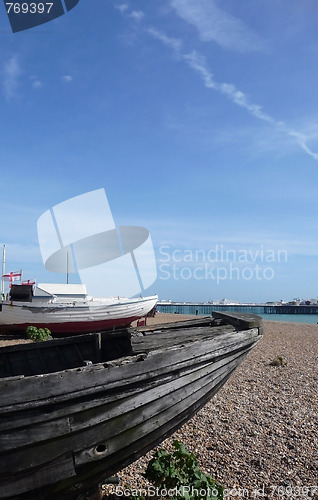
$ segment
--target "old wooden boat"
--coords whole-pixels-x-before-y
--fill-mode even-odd
[[[259,316],[238,314],[213,313],[213,317],[143,328],[91,334],[36,343],[3,347],[0,351],[0,498],[69,500],[75,498],[92,486],[103,481],[154,447],[185,423],[219,390],[248,353],[262,337],[262,320]]]
[[[53,334],[62,335],[96,332],[103,330],[128,326],[135,320],[146,316],[153,308],[158,300],[158,296],[131,298],[114,297],[104,298],[95,298],[87,295],[85,285],[75,285],[45,284],[36,286],[13,284],[8,299],[0,302],[0,329],[15,332],[24,332],[28,326],[34,326],[38,328],[48,328]]]

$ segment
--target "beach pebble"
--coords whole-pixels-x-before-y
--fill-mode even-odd
[[[274,322],[266,322],[265,337],[251,352],[214,398],[192,419],[161,445],[170,451],[172,441],[177,439],[185,444],[188,450],[195,454],[203,471],[208,473],[226,488],[226,498],[264,498],[280,500],[318,498],[318,398],[317,391],[318,369],[318,325]],[[146,488],[148,483],[142,475],[152,454],[149,454],[120,472],[122,483],[133,489]],[[171,315],[160,313],[150,319],[152,323],[179,320]],[[283,358],[283,363],[271,367],[271,362],[279,357]],[[113,487],[107,486],[104,490],[106,496]]]

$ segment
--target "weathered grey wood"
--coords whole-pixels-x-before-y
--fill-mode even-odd
[[[207,376],[187,387],[180,389],[175,393],[173,398],[165,396],[156,401],[155,410],[150,406],[145,407],[142,412],[136,411],[130,413],[131,425],[120,426],[120,433],[118,433],[118,427],[116,436],[111,432],[106,440],[107,448],[104,454],[110,455],[117,452],[124,446],[128,445],[141,438],[144,434],[148,434],[168,421],[172,421],[179,412],[189,408],[193,402],[201,398],[208,390],[212,381],[218,381],[223,378],[225,373],[230,371],[236,366],[235,361],[227,367],[223,369],[217,376]],[[75,464],[86,463],[84,462],[98,459],[91,448],[89,450],[85,450],[75,454]],[[108,432],[112,426],[107,426]],[[125,418],[122,418],[122,424]]]
[[[219,351],[221,360],[221,364],[217,362],[213,363],[209,360],[207,355],[199,357],[194,363],[192,367],[186,366],[182,370],[178,369],[174,371],[167,377],[155,378],[153,382],[151,378],[147,379],[147,383],[140,386],[140,382],[136,379],[133,385],[129,391],[118,391],[119,395],[115,394],[107,395],[107,393],[99,400],[92,401],[90,400],[85,403],[78,403],[77,399],[75,399],[75,410],[73,410],[73,406],[72,399],[70,398],[64,412],[65,415],[70,415],[72,410],[77,412],[81,409],[83,412],[85,408],[92,408],[102,402],[109,404],[112,402],[119,404],[118,397],[123,398],[131,394],[135,394],[140,392],[144,393],[151,389],[154,390],[159,384],[168,383],[183,376],[190,372],[191,373],[208,363],[213,371],[215,369],[223,363],[221,354],[223,353]],[[31,412],[30,417],[26,414],[26,410],[21,414],[21,418],[18,425],[21,426],[23,421],[25,426],[37,421],[36,416],[31,405]],[[49,414],[39,414],[44,415],[47,422],[56,417],[61,412],[54,412],[54,411]],[[16,424],[9,418],[6,428],[11,427],[16,428]],[[245,348],[245,344],[241,344],[241,349]],[[226,357],[224,362],[228,359],[232,357]]]
[[[116,435],[116,431],[122,433],[125,428],[122,423],[126,420],[124,415],[114,422],[109,422],[100,427],[96,430],[92,429],[82,432],[78,437],[74,443],[71,436],[68,441],[61,441],[54,443],[47,443],[47,445],[34,446],[31,451],[22,450],[14,455],[7,455],[7,466],[11,471],[16,469],[18,463],[26,462],[33,467],[42,465],[50,458],[57,456],[69,446],[75,451],[78,449],[79,443],[83,446],[83,444],[96,446],[99,442],[96,438],[100,439],[101,436],[107,439],[110,444],[113,435]],[[129,413],[129,417],[126,421],[129,430],[132,424],[134,429],[140,419],[145,426],[148,419],[138,409],[134,412]],[[226,374],[226,371],[230,371],[234,368],[230,365],[223,367],[224,373],[221,371],[214,375],[210,381],[212,384],[213,378],[222,380]],[[166,396],[168,402],[165,406],[168,417],[171,398]],[[118,446],[122,446],[123,442],[118,434],[115,441],[118,442]],[[204,378],[198,381],[198,386],[201,390],[204,385]],[[182,409],[182,400],[181,396],[176,409],[178,412],[178,406]],[[184,388],[181,388],[179,392],[186,395]],[[239,360],[234,360],[234,367],[238,364]],[[150,409],[154,412],[158,411],[156,408]],[[159,409],[159,417],[162,413],[161,409]],[[157,420],[154,415],[153,420],[160,422]],[[108,450],[110,445],[108,443]]]
[[[174,359],[174,370],[184,369],[191,366],[194,362],[194,358],[202,356],[201,361],[212,359],[216,356],[226,355],[231,349],[234,341],[230,339],[224,339],[224,341],[213,342],[215,349],[213,352],[209,351],[209,343],[203,345],[196,343],[191,347],[184,348],[184,352],[187,357],[184,361],[180,351],[175,353],[171,350],[156,357],[156,363],[155,367],[152,360],[146,359],[142,367],[134,364],[123,367],[115,371],[105,370],[101,373],[99,369],[96,374],[88,369],[81,373],[88,377],[87,384],[87,389],[82,391],[73,391],[64,396],[63,386],[59,388],[63,395],[47,398],[47,390],[42,391],[41,396],[43,399],[38,401],[34,400],[28,402],[2,407],[2,413],[11,412],[14,407],[17,410],[25,410],[28,408],[34,409],[40,406],[67,402],[72,398],[86,396],[93,394],[97,396],[99,392],[102,392],[101,396],[105,395],[104,391],[116,389],[120,379],[121,389],[129,390],[129,386],[138,382],[147,382],[153,378],[164,376],[172,371],[172,364]],[[70,371],[68,375],[72,374],[75,377],[71,379],[70,388],[76,386],[76,371]],[[13,398],[12,394],[8,391],[4,396],[4,403]],[[238,338],[236,342],[237,346],[244,340]],[[18,392],[19,399],[23,401],[23,395]],[[245,342],[249,343],[250,341],[248,337],[244,338]],[[94,375],[91,382],[88,375]],[[47,378],[46,374],[43,378]],[[34,381],[32,385],[36,385]],[[102,381],[101,385],[98,384]]]
[[[51,483],[55,483],[65,478],[76,476],[76,473],[72,454],[70,454],[64,456],[42,468],[12,476],[8,473],[3,481],[0,480],[0,498],[6,498],[32,490]]]
[[[114,454],[95,462],[90,462],[76,468],[78,476],[81,478],[81,483],[82,487],[87,486],[93,482],[98,482],[105,479],[105,473],[112,475],[131,463],[141,456],[145,454],[173,433],[198,411],[206,402],[210,400],[213,396],[224,384],[228,379],[232,372],[225,376],[216,386],[212,387],[208,393],[194,404],[191,408],[187,408],[185,412],[180,412],[174,420],[166,422],[160,427],[158,427],[152,432],[145,435],[130,445],[125,446],[122,450],[120,454]],[[70,490],[74,485],[76,480],[71,478],[57,483],[52,487],[43,489],[43,494],[46,500],[56,500],[58,494],[59,500],[70,500]]]
[[[164,396],[169,397],[173,397],[180,389],[184,391],[188,385],[198,380],[202,382],[205,375],[213,373],[218,370],[227,365],[242,354],[236,353],[231,356],[222,359],[212,364],[208,363],[201,367],[175,379],[150,389],[140,392],[138,391],[131,393],[121,400],[113,402],[109,402],[106,397],[103,403],[99,402],[99,407],[88,404],[86,409],[79,412],[76,404],[76,411],[70,401],[68,409],[68,417],[51,419],[51,420],[35,424],[34,420],[27,421],[27,428],[25,421],[23,427],[13,427],[13,432],[0,432],[0,447],[1,451],[19,448],[49,439],[85,429],[113,419],[136,409],[142,410],[142,407],[158,400]],[[127,422],[131,425],[130,421]]]
[[[1,387],[0,404],[3,412],[10,409],[7,403],[11,400],[14,405],[21,404],[15,408],[22,409],[28,406],[29,401],[34,409],[39,405],[56,403],[64,400],[68,401],[71,397],[81,397],[92,392],[96,394],[101,390],[116,388],[119,379],[121,387],[128,386],[140,379],[144,380],[156,376],[161,376],[171,371],[171,366],[180,368],[186,365],[191,365],[195,356],[206,355],[208,359],[219,354],[225,348],[225,353],[246,339],[256,341],[259,333],[255,328],[244,332],[234,332],[202,343],[196,342],[189,346],[185,346],[181,350],[177,348],[166,351],[163,347],[160,353],[156,352],[156,365],[151,358],[152,353],[144,360],[142,366],[135,363],[120,366],[115,370],[110,369],[101,364],[68,370],[62,372],[31,377],[14,380],[9,384],[4,382]]]
[[[141,351],[146,352],[163,346],[166,348],[180,344],[184,345],[187,343],[197,341],[203,341],[206,339],[211,339],[221,334],[235,331],[235,328],[231,325],[216,326],[211,331],[211,327],[204,326],[191,329],[185,329],[177,331],[170,329],[165,329],[161,331],[149,332],[144,333],[142,337],[133,335],[131,340],[133,352],[137,352]]]
[[[197,326],[206,326],[211,325],[212,319],[210,315],[205,317],[200,317],[192,319],[185,320],[181,320],[177,322],[171,322],[158,325],[148,325],[136,328],[136,331],[141,332],[147,332],[162,331],[167,329],[174,330],[185,329]]]
[[[18,351],[16,346],[8,346],[0,349],[0,377],[16,376],[21,374],[28,375],[32,375],[55,372],[69,368],[84,366],[86,360],[96,363],[100,361],[99,344],[98,334],[89,334],[76,337],[61,339],[54,339],[49,341],[35,342],[21,345]]]
[[[254,314],[244,313],[237,313],[213,311],[211,316],[216,319],[221,319],[225,322],[233,325],[237,328],[245,329],[254,328],[259,328],[263,327],[263,317]]]
[[[190,328],[174,329],[168,327],[156,332],[149,331],[132,335],[132,355],[111,361],[44,374],[3,378],[0,382],[0,498],[6,498],[14,488],[14,494],[19,495],[40,488],[44,499],[71,499],[74,491],[79,492],[102,474],[113,474],[169,435],[206,403],[225,382],[249,351],[260,340],[259,327],[243,328],[240,317],[232,325],[210,326],[197,323]],[[106,338],[102,334],[96,335],[97,353],[103,356],[106,352],[104,344]],[[67,353],[64,349],[57,352],[60,362],[67,365]],[[83,352],[79,350],[76,355],[80,361]],[[36,358],[26,360],[32,365]]]
[[[25,427],[12,430],[10,432],[6,431],[0,433],[0,447],[1,453],[6,450],[10,450],[29,445],[33,445],[38,442],[59,437],[60,436],[71,432],[71,429],[69,417],[65,417],[63,418],[57,419],[46,422],[39,423],[35,425],[29,425]],[[1,470],[1,464],[0,466],[0,472]]]
[[[45,409],[35,412],[32,403],[24,407],[13,420],[9,413],[6,419],[2,418],[0,424],[2,430],[14,429],[26,425],[34,424],[43,420],[48,422],[53,419],[65,416],[69,416],[72,411],[78,413],[87,409],[93,409],[103,404],[120,404],[121,400],[127,397],[127,394],[139,394],[150,390],[154,390],[161,385],[172,381],[188,374],[202,366],[210,364],[212,356],[208,353],[205,354],[188,363],[183,363],[183,366],[178,365],[174,371],[170,367],[170,372],[160,377],[154,376],[141,381],[136,379],[132,387],[128,391],[125,387],[119,388],[114,394],[112,386],[110,391],[106,391],[100,394],[100,398],[96,400],[96,395],[91,399],[84,401],[69,397],[67,404],[63,403],[61,407],[56,403],[50,408],[50,412],[46,414]],[[228,348],[224,348],[218,351],[218,358],[222,359],[228,352]],[[244,342],[239,344],[241,350],[245,350],[249,344],[248,339]]]
[[[170,420],[174,418],[174,414],[181,409],[188,407],[191,403],[191,398],[196,391],[200,396],[205,392],[208,384],[213,379],[212,375],[212,379],[206,378],[196,382],[196,385],[189,385],[189,389],[186,388],[177,390],[173,400],[170,396],[165,396],[157,402],[157,406],[155,407],[148,405],[142,413],[137,409],[131,412],[129,418],[129,423],[123,414],[117,421],[111,421],[99,426],[95,429],[90,429],[81,433],[80,439],[73,443],[69,440],[71,445],[75,452],[81,446],[90,444],[94,446],[101,444],[96,438],[107,440],[107,454],[114,453],[124,445],[129,443],[139,438],[144,431],[146,433],[151,431],[156,427],[161,425],[161,421]],[[40,447],[36,447],[36,450],[26,456],[33,466],[39,464],[44,455]],[[231,371],[238,362],[237,359],[222,370]],[[80,464],[87,452],[79,452],[79,462]],[[223,379],[224,373],[220,372],[214,379]],[[61,448],[65,449],[66,443],[57,443]],[[11,459],[10,464],[11,469],[15,465]],[[59,450],[54,448],[56,454]],[[94,454],[89,456],[92,460]],[[99,458],[95,455],[94,459]],[[195,401],[198,399],[196,395]],[[161,411],[165,408],[165,412]],[[178,404],[175,404],[176,400]],[[19,459],[21,459],[20,453]]]
[[[144,436],[131,444],[126,446],[122,449],[120,454],[111,455],[101,460],[85,464],[76,468],[78,476],[81,478],[81,484],[83,488],[95,483],[105,480],[105,475],[107,470],[107,476],[114,474],[146,453],[172,434],[196,413],[206,402],[210,400],[213,396],[224,384],[230,376],[232,372],[230,372],[224,379],[214,387],[201,399],[197,401],[195,405],[183,412],[179,413],[173,421],[165,422],[161,427],[157,427],[154,431]],[[70,500],[74,498],[69,495],[76,482],[76,478],[58,482],[52,487],[42,489],[45,500],[56,500],[57,497],[60,500]]]
[[[147,428],[150,422],[158,422],[158,426],[162,419],[168,418],[171,406],[175,406],[174,412],[178,412],[184,405],[188,405],[193,393],[199,391],[200,395],[205,389],[206,385],[216,379],[222,379],[227,372],[232,370],[238,363],[238,359],[234,360],[222,367],[218,370],[208,374],[176,390],[173,395],[170,394],[164,395],[156,400],[154,404],[147,403],[141,411],[138,407],[128,411],[129,416],[123,413],[94,427],[82,428],[80,435],[71,434],[65,435],[63,439],[56,440],[55,442],[49,441],[46,443],[33,443],[32,449],[22,449],[13,453],[7,454],[6,464],[0,464],[0,472],[20,471],[19,463],[27,463],[29,467],[34,467],[42,465],[51,460],[55,459],[67,450],[79,451],[82,447],[95,446],[99,444],[101,437],[108,442],[108,450],[112,450],[115,445],[109,443],[119,443],[115,446],[121,447],[123,442],[120,436],[127,431],[133,441],[137,426],[141,424]],[[125,439],[128,445],[130,442],[125,434]],[[184,399],[187,403],[181,403]]]

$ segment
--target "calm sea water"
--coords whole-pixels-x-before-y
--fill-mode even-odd
[[[308,314],[310,315],[304,314],[263,314],[259,315],[262,316],[265,320],[272,321],[282,321],[289,322],[313,324],[317,324],[318,322],[318,315],[316,314]]]
[[[261,316],[266,320],[271,321],[294,322],[301,323],[314,324],[318,324],[318,314],[266,314],[262,313],[262,308],[248,308],[247,310],[242,308],[242,312],[247,312],[257,314]],[[195,314],[199,316],[203,315],[206,316],[211,314],[211,310],[213,309],[217,310],[217,308],[210,305],[194,304],[190,304],[174,305],[170,304],[160,306],[158,303],[158,311],[163,312],[169,313],[188,314]],[[235,312],[233,307],[233,311],[223,311],[226,312]],[[238,310],[241,308],[237,308]]]

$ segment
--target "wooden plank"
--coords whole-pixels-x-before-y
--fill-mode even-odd
[[[185,390],[186,386],[207,375],[212,373],[236,359],[241,354],[237,353],[232,356],[212,364],[207,362],[203,367],[195,368],[189,373],[182,375],[175,379],[154,387],[133,395],[129,395],[123,400],[118,402],[113,405],[104,405],[96,409],[91,408],[83,412],[74,414],[71,418],[72,431],[81,429],[85,427],[91,427],[105,421],[106,418],[111,419],[135,409],[139,409],[145,405],[155,401],[164,396],[172,395],[180,389]]]
[[[120,435],[142,423],[143,426],[147,426],[148,419],[155,423],[160,424],[160,419],[165,418],[164,413],[169,412],[170,407],[174,406],[174,412],[178,412],[179,405],[189,404],[181,401],[187,399],[196,392],[204,391],[206,386],[212,382],[214,378],[218,378],[223,377],[224,373],[231,368],[231,364],[222,367],[222,371],[218,371],[203,378],[196,381],[195,384],[189,384],[188,387],[181,387],[171,398],[171,395],[166,395],[157,401],[156,405],[151,404],[147,404],[142,412],[137,408],[129,413],[129,418],[125,415],[120,415],[119,418],[110,420],[99,425],[76,434],[76,437],[71,436],[62,441],[55,442],[55,447],[48,442],[46,447],[37,446],[31,450],[21,452],[10,458],[9,463],[11,469],[15,467],[18,459],[18,463],[21,463],[21,459],[25,456],[25,460],[31,461],[33,467],[40,464],[44,460],[52,458],[51,454],[58,453],[67,446],[75,451],[79,451],[84,446],[93,446],[93,451],[89,448],[93,454],[95,458],[99,460],[101,453],[96,453],[95,447],[99,444],[103,445],[104,440],[107,440],[107,447],[105,443],[105,452],[108,453],[112,446],[125,446],[127,443],[126,437],[122,439],[116,436],[119,431]],[[50,455],[47,454],[50,447]],[[235,359],[234,364],[238,363]]]
[[[153,325],[138,327],[135,330],[138,332],[148,332],[161,331],[167,329],[173,330],[178,329],[188,328],[196,326],[206,326],[211,325],[212,319],[211,315],[206,317],[202,317],[185,320],[182,320],[175,322],[162,323],[158,325]]]
[[[171,395],[165,395],[157,401],[155,405],[151,404],[147,404],[143,410],[136,408],[125,415],[119,415],[118,418],[112,419],[92,428],[79,430],[73,435],[66,436],[62,439],[51,442],[34,444],[31,448],[18,450],[13,453],[7,453],[5,463],[0,465],[1,472],[6,472],[24,470],[25,467],[37,467],[51,461],[66,450],[80,451],[83,447],[92,446],[94,447],[102,441],[107,440],[112,442],[113,437],[117,441],[116,435],[134,427],[141,422],[145,423],[148,418],[152,419],[161,414],[169,409],[171,405],[179,405],[183,398],[201,389],[215,377],[219,377],[223,375],[223,371],[229,370],[227,365],[215,374],[209,374],[201,379],[196,380],[194,384],[189,384],[188,387],[181,387],[171,398]],[[119,438],[120,447],[123,441]],[[178,411],[177,406],[175,411]]]
[[[212,317],[216,319],[221,319],[225,321],[225,323],[229,323],[238,328],[242,329],[259,328],[263,328],[263,317],[254,314],[244,313],[239,313],[212,311]]]
[[[111,455],[144,436],[147,435],[157,428],[169,421],[173,422],[179,413],[188,409],[205,395],[211,388],[225,377],[226,373],[230,372],[239,364],[239,360],[235,360],[218,371],[208,375],[202,379],[187,387],[176,392],[173,396],[173,398],[165,396],[157,401],[155,408],[151,405],[143,409],[143,412],[130,413],[130,426],[119,426],[120,433],[116,435],[109,433],[109,425],[107,431],[108,436],[104,443],[105,447],[105,455]],[[88,448],[75,454],[75,464],[86,463],[84,462],[99,459],[95,452],[94,448]],[[100,437],[104,437],[102,432],[100,432]]]
[[[223,325],[225,326],[215,327],[212,331],[211,327],[201,327],[189,330],[173,331],[169,330],[159,331],[154,334],[150,334],[146,333],[143,337],[137,336],[132,336],[132,346],[133,352],[148,352],[163,346],[166,348],[173,346],[184,345],[191,342],[208,340],[214,338],[218,335],[235,331],[234,327],[230,325]]]
[[[194,358],[181,366],[170,366],[168,372],[164,373],[159,377],[158,376],[142,378],[138,379],[134,376],[134,382],[131,387],[121,386],[119,380],[116,392],[111,388],[102,392],[96,386],[96,392],[92,393],[90,398],[86,394],[85,399],[70,396],[66,402],[56,401],[47,408],[46,406],[35,409],[33,402],[21,409],[17,412],[16,407],[12,407],[12,417],[9,411],[7,415],[3,415],[0,421],[0,429],[5,430],[22,428],[24,426],[39,423],[44,420],[48,422],[54,419],[69,415],[100,406],[104,403],[109,404],[113,403],[117,405],[130,394],[139,394],[184,376],[196,369],[203,367],[208,363],[216,362],[224,356],[228,356],[228,352],[225,348],[223,351],[218,351],[218,357],[213,358],[208,353]],[[250,340],[240,344],[240,350],[246,350],[250,348]]]
[[[79,481],[83,488],[99,482],[114,474],[146,453],[168,437],[199,410],[218,391],[230,376],[232,372],[229,372],[221,381],[194,404],[183,412],[179,413],[172,421],[167,421],[161,426],[156,428],[150,433],[144,435],[138,440],[128,444],[118,452],[104,458],[76,467],[77,478],[73,480],[62,481],[49,488],[43,488],[43,494],[46,500],[56,500],[57,496],[61,500],[69,500],[68,492],[64,491],[66,487],[71,488],[76,483],[78,488]]]
[[[48,373],[76,367],[83,366],[85,359],[89,359],[94,363],[100,360],[98,334],[88,334],[70,338],[58,339],[14,346],[7,346],[0,349],[0,377],[4,377],[20,375],[34,375],[42,373]],[[44,362],[43,368],[39,365]]]
[[[22,494],[34,489],[37,489],[42,486],[55,483],[65,478],[68,478],[76,475],[73,458],[72,454],[66,454],[55,461],[43,467],[26,473],[14,474],[7,474],[5,479],[0,478],[0,498],[6,498]]]
[[[171,329],[157,330],[153,332],[143,332],[141,337],[140,332],[136,332],[137,334],[132,333],[132,338],[137,339],[141,342],[147,339],[155,339],[176,338],[174,339],[183,338],[189,338],[199,336],[203,334],[211,337],[212,339],[217,334],[230,331],[235,331],[235,327],[229,324],[227,325],[215,326],[213,327],[205,325],[197,326],[191,328],[187,328],[175,330]]]
[[[246,329],[247,321],[253,324],[252,318],[238,318],[236,314],[231,324],[213,328],[200,325],[174,330],[165,327],[161,332],[144,332],[142,337],[137,337],[132,343],[140,354],[84,367],[79,367],[55,373],[34,376],[5,378],[0,381],[0,487],[4,488],[4,497],[19,493],[19,488],[25,488],[23,492],[43,487],[43,497],[47,499],[67,498],[67,494],[61,496],[54,493],[72,485],[81,483],[80,489],[100,473],[109,474],[116,472],[169,435],[208,401],[225,382],[236,367],[260,338],[260,325]],[[103,335],[95,335],[96,352],[101,353],[104,340]],[[72,457],[75,453],[76,476]],[[233,325],[237,328],[246,330],[235,331]],[[14,486],[17,479],[18,490]],[[143,348],[148,354],[141,353]]]
[[[176,417],[173,422],[169,421],[157,428],[152,432],[128,445],[119,452],[98,461],[92,462],[77,467],[77,485],[80,480],[82,486],[99,482],[121,470],[152,449],[168,437],[199,410],[222,386],[230,376],[232,371],[218,385],[213,388],[194,404]],[[46,500],[56,500],[58,495],[59,500],[69,500],[68,493],[62,491],[65,487],[65,482],[61,482],[48,489],[42,490]],[[70,479],[67,483],[68,487],[74,486],[74,482]]]
[[[0,457],[3,452],[25,446],[34,445],[35,443],[50,439],[54,439],[71,432],[70,417],[64,417],[46,422],[38,423],[32,426],[30,425],[22,428],[14,428],[10,431],[7,430],[0,433],[0,451],[1,449]]]
[[[45,404],[54,404],[58,402],[67,401],[73,397],[80,397],[118,387],[118,382],[123,388],[131,385],[141,379],[146,379],[157,376],[159,377],[171,371],[171,366],[178,369],[186,365],[192,365],[194,357],[204,355],[208,359],[214,356],[220,355],[221,350],[225,348],[226,353],[245,341],[254,343],[258,335],[258,331],[253,329],[245,332],[234,332],[218,338],[204,342],[196,342],[181,349],[172,348],[167,351],[163,349],[155,354],[151,352],[143,362],[120,366],[114,370],[106,367],[102,364],[56,373],[10,381],[1,384],[0,399],[0,408],[2,405],[2,414],[7,411],[16,410],[31,407],[36,408]],[[156,354],[156,361],[150,359]]]
[[[80,399],[76,398],[70,399],[65,403],[60,404],[56,403],[49,410],[45,407],[34,410],[33,405],[18,412],[13,410],[13,415],[9,413],[1,418],[0,423],[0,430],[18,429],[28,425],[32,425],[40,423],[44,420],[48,422],[56,418],[70,415],[72,413],[78,413],[87,410],[92,410],[97,407],[107,404],[113,404],[117,406],[129,395],[133,394],[137,395],[141,393],[141,398],[143,392],[158,387],[163,384],[178,379],[182,376],[186,375],[199,367],[205,366],[211,360],[198,360],[191,366],[185,367],[183,370],[171,371],[161,377],[149,378],[136,384],[131,388],[119,387],[115,393],[113,390],[97,394],[93,394],[91,398]]]
[[[206,326],[210,325],[214,326],[213,321],[215,319],[222,319],[235,326],[241,328],[242,326],[247,329],[257,327],[262,325],[263,320],[260,316],[250,313],[226,312],[212,311],[211,316],[201,317],[181,321],[148,326],[141,327],[134,329],[138,332],[150,332],[161,331],[167,329],[182,329],[197,326]]]
[[[3,473],[7,470],[18,470],[25,464],[31,465],[35,467],[40,465],[55,458],[65,450],[75,450],[89,444],[96,446],[96,439],[108,439],[115,435],[117,431],[121,432],[126,429],[137,425],[140,419],[142,421],[154,414],[160,413],[167,410],[171,405],[179,402],[186,395],[203,387],[217,377],[223,376],[228,369],[235,362],[235,366],[240,355],[228,362],[224,360],[216,365],[211,365],[206,367],[207,374],[201,377],[204,372],[192,373],[186,379],[186,384],[181,382],[181,386],[176,390],[165,386],[166,390],[162,392],[162,397],[156,400],[155,405],[151,399],[151,405],[147,400],[145,407],[141,410],[137,403],[131,410],[131,402],[135,399],[130,397],[130,406],[128,403],[128,414],[116,413],[116,408],[113,408],[114,416],[110,421],[106,415],[106,421],[98,422],[99,425],[92,427],[95,423],[91,422],[87,429],[83,428],[83,422],[78,425],[71,423],[72,430],[77,431],[75,435],[65,435],[63,439],[55,440],[54,442],[40,443],[34,443],[31,449],[18,450],[13,453],[7,453],[5,463],[0,468]],[[17,434],[17,443],[19,439],[22,447],[27,444],[25,434],[23,430]],[[40,428],[32,435],[40,439],[45,439]],[[57,426],[56,436],[58,437],[61,433]]]
[[[116,416],[125,419],[122,414],[125,410],[128,411],[137,409],[139,415],[142,403],[142,399],[137,397],[137,401],[130,396],[129,402],[125,401],[123,405],[119,408],[115,406],[107,408],[107,404],[102,410],[99,415],[94,414],[91,410],[92,418],[90,419],[87,414],[78,416],[79,420],[76,425],[76,420],[71,419],[71,423],[72,431],[76,430],[78,432],[82,430],[86,427],[90,427],[104,421],[106,417],[107,423],[107,433],[113,434],[112,426],[109,418],[114,419]],[[150,400],[152,401],[163,395],[173,401],[179,389],[184,392],[187,384],[192,384],[194,380],[199,379],[199,384],[202,385],[201,375],[205,373],[213,373],[221,367],[229,365],[229,360],[225,359],[212,365],[205,366],[204,369],[198,370],[179,381],[178,384],[168,384],[153,394],[151,391],[145,392],[140,396],[149,404],[148,398],[150,393]],[[41,440],[46,438],[45,424],[42,426],[38,426],[35,433],[31,433],[29,440],[35,446],[34,440],[36,436]],[[17,445],[19,440],[22,447],[28,443],[23,429],[17,434],[16,441]],[[53,422],[57,426],[56,437],[60,435],[64,432],[57,422]],[[126,421],[126,425],[132,425],[130,416]],[[230,359],[232,362],[237,356],[233,355]],[[12,469],[13,463],[10,459],[9,465]],[[69,433],[69,427],[65,430]],[[98,436],[102,432],[98,430]],[[243,354],[239,352],[239,357]],[[101,418],[104,411],[105,415]],[[124,428],[121,424],[120,429]],[[118,425],[118,421],[116,421],[116,426]],[[57,453],[58,446],[55,451]],[[73,409],[70,406],[70,411]],[[46,429],[50,428],[47,425]],[[30,454],[28,459],[31,459]]]
[[[102,364],[90,366],[53,374],[38,376],[5,382],[1,384],[0,399],[0,406],[2,406],[2,412],[27,408],[31,404],[33,408],[46,404],[54,404],[58,402],[67,401],[73,397],[81,397],[100,391],[113,389],[120,383],[121,387],[130,386],[137,381],[157,376],[159,377],[170,371],[172,365],[176,369],[193,364],[193,358],[202,355],[210,358],[229,351],[244,342],[251,343],[255,342],[258,335],[257,329],[252,329],[248,331],[230,333],[215,339],[194,343],[181,349],[170,349],[166,352],[164,348],[156,353],[156,361],[152,360],[153,352],[142,363],[133,363],[119,367],[114,370],[106,367]]]
[[[35,342],[24,344],[6,346],[1,348],[1,352],[7,352],[16,351],[18,346],[18,349],[22,351],[47,349],[51,346],[57,346],[74,345],[75,342],[78,345],[95,342],[95,338],[97,334],[94,333],[90,334],[80,335],[76,336],[57,339],[57,338],[47,341],[43,341]]]
[[[54,419],[64,417],[70,417],[74,413],[79,416],[83,426],[88,426],[94,423],[89,419],[92,414],[96,420],[96,414],[102,414],[106,405],[109,418],[125,411],[125,399],[133,395],[138,398],[136,405],[139,406],[146,402],[148,395],[152,392],[154,398],[158,397],[162,390],[161,386],[165,385],[164,392],[171,392],[180,386],[180,384],[185,384],[189,373],[192,380],[202,370],[214,371],[237,355],[238,354],[234,353],[232,355],[214,362],[210,360],[196,360],[191,367],[173,372],[167,376],[153,381],[148,379],[140,385],[135,384],[134,390],[127,391],[118,389],[117,394],[103,395],[100,399],[88,400],[84,402],[79,402],[76,398],[74,402],[70,399],[67,406],[65,406],[59,411],[53,410],[49,413],[41,412],[35,413],[33,409],[28,414],[25,410],[18,418],[3,420],[1,427],[3,431],[13,429],[15,433],[14,442],[16,446],[18,442],[19,431],[21,434],[22,443],[26,445],[28,441],[35,442],[38,435],[40,440],[45,437],[48,428],[51,436],[55,432],[57,436],[69,431],[68,427],[69,423],[62,420],[58,420],[60,428],[59,431],[49,428],[57,425]],[[0,432],[0,440],[2,450],[7,447]],[[36,432],[32,434],[32,426],[36,425]],[[28,426],[30,432],[25,432],[25,426]],[[72,417],[72,431],[74,428],[74,421]],[[45,423],[41,424],[44,419]]]

